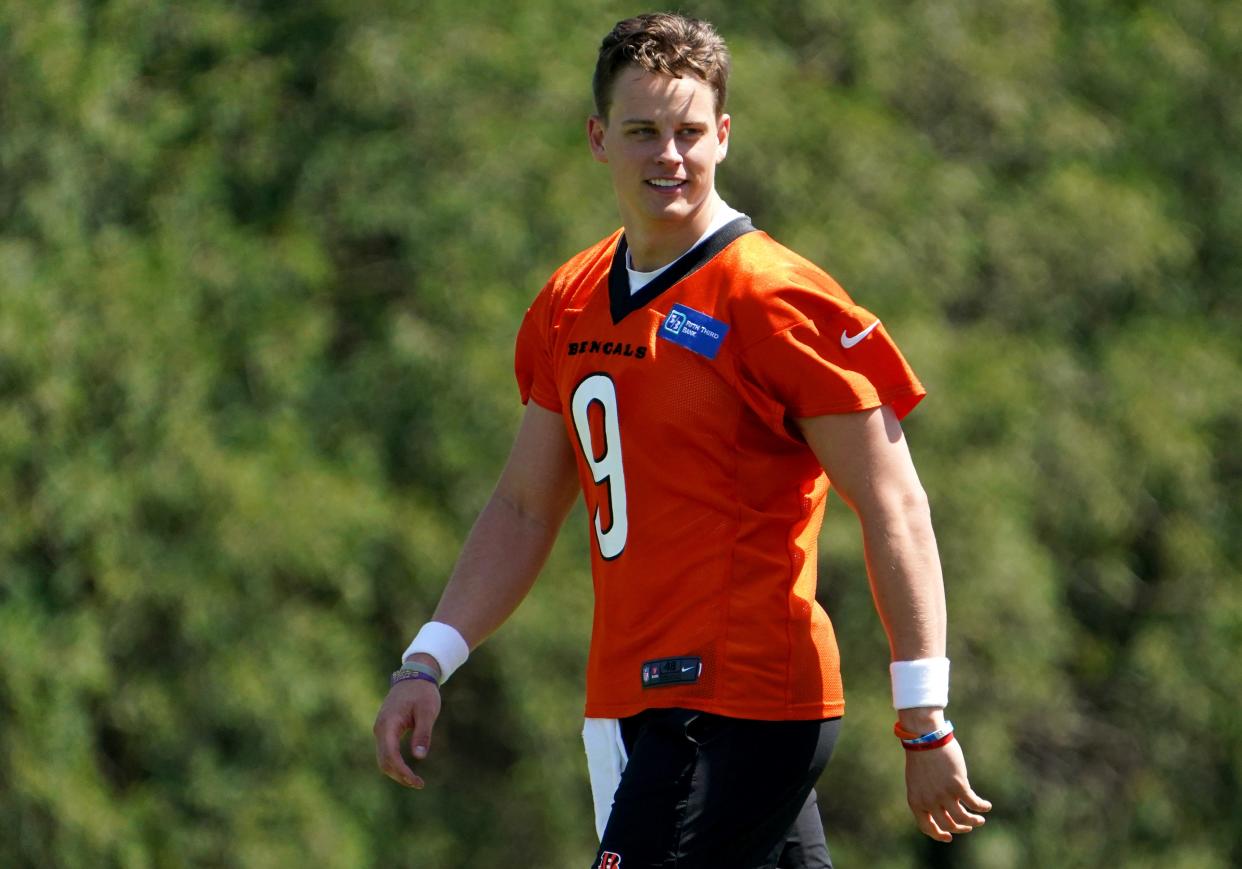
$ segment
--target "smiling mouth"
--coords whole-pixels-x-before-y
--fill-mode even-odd
[[[648,179],[645,183],[658,189],[670,190],[678,188],[683,186],[687,183],[687,179],[669,179],[658,178],[654,179]]]

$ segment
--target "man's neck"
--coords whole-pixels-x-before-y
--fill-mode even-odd
[[[632,268],[637,271],[654,271],[674,261],[697,242],[709,226],[721,202],[719,195],[714,191],[697,212],[688,219],[675,221],[626,221],[624,228]]]

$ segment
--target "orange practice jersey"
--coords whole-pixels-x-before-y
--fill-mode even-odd
[[[652,707],[684,707],[749,719],[813,719],[841,715],[844,707],[837,646],[829,618],[815,600],[817,541],[829,480],[790,420],[890,405],[902,417],[921,399],[925,391],[875,316],[857,306],[827,274],[739,218],[708,237],[637,294],[629,294],[623,234],[619,231],[560,267],[527,312],[517,340],[516,369],[522,398],[562,415],[575,450],[591,528],[595,608],[588,667],[586,716],[618,719]]]

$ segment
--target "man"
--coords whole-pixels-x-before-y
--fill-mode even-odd
[[[815,601],[816,541],[829,482],[860,517],[873,596],[890,639],[898,736],[906,749],[908,801],[922,832],[944,842],[981,824],[990,804],[971,791],[961,750],[942,714],[948,690],[943,586],[928,507],[897,422],[925,393],[876,317],[858,306],[822,271],[776,243],[719,199],[714,170],[727,154],[731,120],[724,110],[729,60],[724,43],[707,23],[661,13],[620,22],[602,44],[594,80],[596,110],[586,127],[592,155],[609,168],[624,228],[562,265],[533,303],[519,332],[516,365],[525,414],[501,479],[468,538],[433,618],[410,645],[375,724],[378,763],[385,774],[410,787],[423,785],[401,756],[400,737],[412,729],[413,757],[425,760],[440,704],[438,685],[510,614],[531,587],[580,484],[590,516],[595,603],[584,729],[601,841],[595,867],[830,867],[812,787],[831,755],[844,707],[832,623]]]

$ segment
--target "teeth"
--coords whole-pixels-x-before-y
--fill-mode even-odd
[[[684,182],[679,180],[669,179],[650,179],[648,183],[658,187],[662,187],[669,188],[677,186]]]

